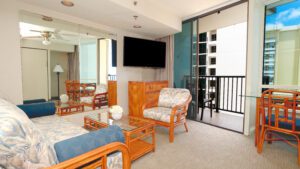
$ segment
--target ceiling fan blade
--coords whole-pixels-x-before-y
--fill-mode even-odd
[[[43,31],[35,30],[31,30],[29,31],[34,32],[43,33]]]
[[[54,35],[53,33],[51,37],[57,39],[63,39],[63,38],[60,34],[56,33],[54,33]]]
[[[60,35],[67,36],[78,37],[79,35],[67,33],[60,33]]]
[[[44,38],[41,36],[24,36],[26,37],[22,37],[25,38]]]

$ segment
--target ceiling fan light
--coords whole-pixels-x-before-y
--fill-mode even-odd
[[[51,43],[52,42],[48,40],[44,40],[42,41],[43,45],[50,45]]]
[[[54,21],[53,20],[53,18],[48,16],[42,16],[42,20],[50,22]]]
[[[74,5],[74,3],[72,1],[68,0],[62,0],[61,3],[63,5],[69,7],[73,7]]]
[[[134,25],[133,28],[138,28],[136,29],[141,28],[143,27],[140,25]]]

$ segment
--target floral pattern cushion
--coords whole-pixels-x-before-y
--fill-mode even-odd
[[[56,115],[52,115],[50,116],[45,116],[31,119],[35,126],[41,130],[44,136],[46,136],[51,144],[52,145],[53,145],[58,142],[74,137],[87,133],[89,132],[83,128],[72,123]]]
[[[22,110],[18,108],[14,105],[0,98],[0,160],[0,164],[4,167],[10,169],[15,169],[24,168],[33,169],[42,168],[56,164],[57,161],[55,152],[48,140],[41,132],[31,121]]]
[[[172,108],[176,106],[176,105],[180,105],[185,103],[188,99],[190,95],[190,94],[189,90],[185,89],[173,88],[163,88],[160,92],[158,104],[159,108],[160,107]]]
[[[89,132],[80,126],[76,125],[69,121],[56,115],[51,115],[53,116],[47,116],[35,118],[31,119],[32,121],[36,126],[38,128],[42,131],[43,135],[46,136],[51,144],[52,148],[53,147],[55,143],[74,137],[87,133]],[[122,169],[122,153],[118,152],[119,153],[110,154],[107,159],[107,168],[110,169]],[[48,129],[51,128],[51,130]]]
[[[169,124],[170,120],[170,117],[172,109],[171,108],[161,107],[152,107],[154,108],[145,109],[143,113],[144,117],[147,118],[148,118],[161,121],[164,122],[168,122]],[[175,116],[174,119],[175,122],[177,120],[177,116]]]

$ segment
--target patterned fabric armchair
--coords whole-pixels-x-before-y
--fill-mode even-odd
[[[157,103],[147,103],[142,107],[144,119],[145,118],[155,121],[156,124],[169,128],[169,141],[172,142],[174,141],[174,128],[180,124],[184,124],[187,133],[189,131],[188,130],[186,122],[186,118],[188,107],[189,104],[191,100],[191,96],[189,90],[185,89],[169,88],[165,88],[160,91],[160,93],[159,98]]]

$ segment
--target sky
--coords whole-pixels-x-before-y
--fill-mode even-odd
[[[276,28],[280,28],[278,29],[288,26],[296,26],[296,25],[300,26],[300,0],[295,0],[291,2],[286,4],[281,5],[276,7],[276,13],[269,15],[266,18],[266,29]]]

